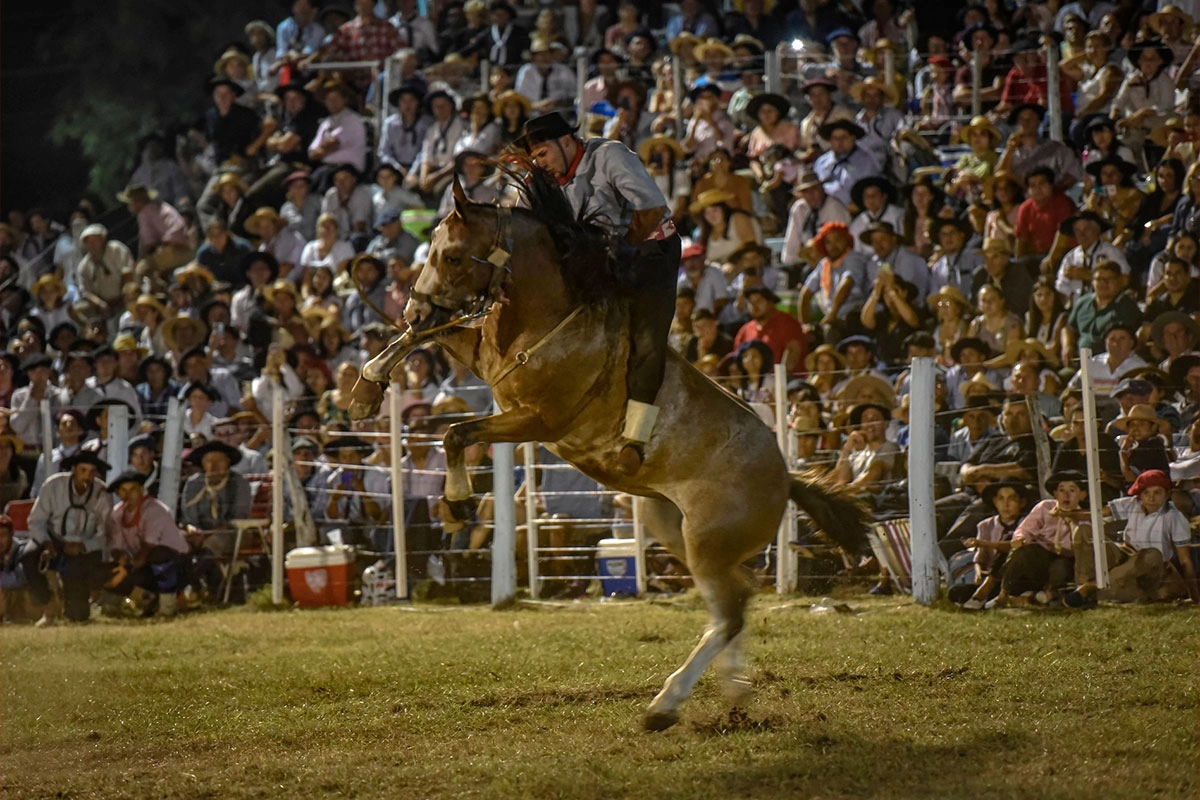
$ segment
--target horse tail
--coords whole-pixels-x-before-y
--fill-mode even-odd
[[[871,514],[865,504],[845,487],[838,484],[828,475],[807,472],[791,474],[789,497],[811,517],[818,529],[822,530],[844,549],[855,554],[864,552],[867,544],[867,532],[872,521]]]

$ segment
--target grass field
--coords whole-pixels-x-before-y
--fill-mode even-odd
[[[9,626],[2,629],[1,789],[4,798],[468,797],[473,798],[1197,798],[1200,611],[1168,607],[1105,608],[1085,613],[1007,611],[973,615],[914,606],[904,600],[851,600],[855,613],[811,613],[807,601],[757,597],[748,641],[757,693],[741,714],[724,708],[714,678],[705,676],[675,729],[659,735],[640,731],[641,711],[700,635],[705,616],[688,598],[676,604],[625,603],[531,610],[388,608],[271,613],[237,610],[192,615],[165,623],[113,622],[45,630]]]

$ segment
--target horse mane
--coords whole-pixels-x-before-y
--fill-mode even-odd
[[[570,301],[578,305],[592,305],[604,302],[613,296],[616,286],[608,264],[608,256],[613,243],[607,230],[598,223],[595,215],[576,215],[559,183],[548,171],[534,164],[526,153],[510,148],[504,155],[504,162],[496,166],[509,177],[528,207],[515,206],[514,211],[545,226],[557,250],[561,273]]]

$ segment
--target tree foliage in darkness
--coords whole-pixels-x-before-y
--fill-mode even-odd
[[[54,143],[77,141],[90,164],[89,181],[91,189],[106,197],[123,187],[136,164],[136,142],[145,134],[200,120],[209,102],[204,86],[217,59],[228,44],[245,41],[244,24],[260,17],[275,26],[288,15],[286,4],[269,0],[111,0],[74,0],[70,11],[53,30],[46,33],[40,49],[47,61],[72,64],[75,76],[52,97],[58,111],[51,134]]]

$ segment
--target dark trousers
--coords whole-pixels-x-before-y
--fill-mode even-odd
[[[1039,591],[1048,587],[1057,588],[1064,586],[1072,579],[1074,571],[1074,559],[1071,551],[1061,554],[1057,554],[1036,544],[1028,544],[1011,552],[1003,570],[1002,588],[1011,595],[1021,594],[1028,591]]]
[[[127,597],[137,587],[152,593],[178,593],[186,584],[186,556],[168,547],[159,545],[151,549],[144,564],[128,572],[125,578],[110,590]]]
[[[102,585],[107,573],[103,564],[102,553],[97,551],[73,556],[61,554],[51,561],[52,568],[59,573],[62,585],[64,614],[71,621],[87,621],[90,616],[90,592]],[[30,597],[35,605],[44,606],[51,602],[52,594],[48,578],[39,568],[43,547],[32,549],[22,557]]]
[[[638,277],[630,300],[630,331],[631,339],[627,383],[630,399],[653,405],[663,380],[668,347],[668,336],[675,311],[675,298],[681,249],[681,243],[678,234],[665,239],[647,241],[637,248],[633,272]]]

